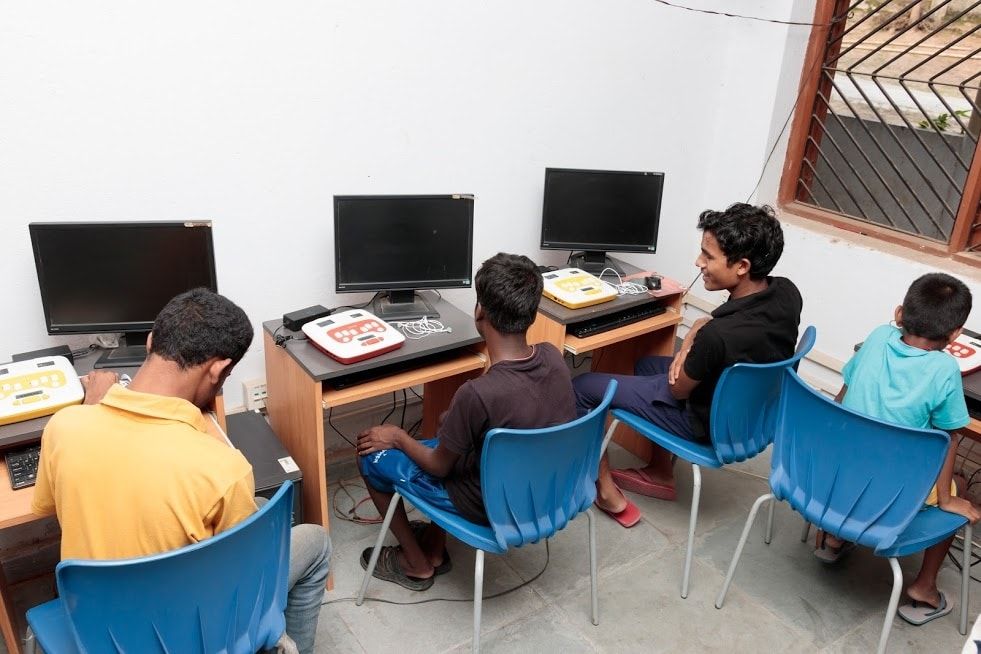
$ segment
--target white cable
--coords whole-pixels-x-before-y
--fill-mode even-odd
[[[428,317],[424,317],[418,320],[402,322],[393,322],[392,325],[401,330],[408,339],[413,340],[418,340],[434,334],[453,332],[451,328],[443,325],[442,321],[429,319]]]
[[[647,293],[648,289],[644,286],[633,282],[624,282],[622,278],[618,272],[612,268],[608,267],[602,270],[597,277],[605,284],[615,290],[618,295],[637,295]],[[618,283],[614,284],[601,278],[608,271],[617,276]]]

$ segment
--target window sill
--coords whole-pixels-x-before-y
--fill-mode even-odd
[[[832,239],[898,257],[952,274],[964,276],[981,283],[981,254],[968,252],[948,253],[944,245],[939,243],[933,245],[916,238],[842,217],[833,216],[798,203],[794,202],[779,206],[778,217],[783,222]]]

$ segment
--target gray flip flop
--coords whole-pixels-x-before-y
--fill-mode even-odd
[[[414,591],[425,591],[434,585],[435,576],[428,578],[419,578],[411,577],[402,572],[398,559],[398,546],[383,546],[372,574],[374,578],[394,583]],[[363,550],[360,561],[362,568],[367,570],[373,548],[369,547]]]
[[[900,606],[897,612],[900,617],[907,622],[915,626],[919,626],[948,614],[953,610],[953,605],[948,604],[944,593],[940,591],[940,603],[939,607],[934,607],[928,604],[914,600]]]

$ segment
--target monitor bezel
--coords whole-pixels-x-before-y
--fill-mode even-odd
[[[541,220],[540,248],[544,250],[580,250],[614,252],[639,252],[652,254],[656,252],[659,233],[661,208],[663,196],[665,173],[654,171],[632,171],[546,167],[545,172],[545,182],[543,188],[543,204]],[[565,173],[602,174],[632,176],[657,177],[661,183],[654,212],[654,223],[653,244],[643,244],[592,243],[565,241],[546,241],[546,218],[548,209],[549,199],[547,191],[549,175],[556,172]]]
[[[36,234],[40,231],[66,229],[82,231],[92,229],[104,229],[108,227],[116,227],[126,229],[141,229],[153,227],[182,227],[190,229],[205,229],[207,233],[206,242],[209,283],[207,288],[217,293],[217,279],[212,225],[211,221],[88,221],[82,222],[58,221],[56,222],[33,222],[28,224],[34,257],[40,295],[47,333],[51,335],[111,333],[128,333],[151,332],[154,323],[152,319],[148,321],[124,322],[52,324],[48,302],[48,291],[51,283],[44,275],[38,241]]]
[[[456,193],[452,194],[412,194],[382,195],[366,194],[354,195],[334,195],[334,271],[335,293],[358,293],[408,290],[471,288],[473,283],[473,236],[475,198],[473,194]],[[468,275],[465,280],[412,280],[390,283],[377,282],[365,283],[341,283],[340,274],[340,251],[338,209],[340,203],[346,201],[369,200],[408,200],[406,199],[464,201],[468,207],[466,214],[468,238],[467,265]]]

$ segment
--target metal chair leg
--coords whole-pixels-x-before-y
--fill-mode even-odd
[[[593,625],[599,625],[598,597],[597,560],[595,527],[594,522],[594,512],[588,507],[585,512],[588,520],[589,542],[590,575],[591,583],[591,615]]]
[[[884,654],[891,629],[897,610],[903,581],[901,569],[895,557],[890,557],[889,560],[893,575],[893,587],[882,630],[877,651],[878,654]]]
[[[691,564],[693,553],[693,546],[699,505],[701,485],[701,478],[699,465],[692,463],[693,479],[693,493],[690,514],[688,540],[685,559],[681,592],[681,596],[684,600],[688,595]]]
[[[769,503],[768,513],[764,537],[764,543],[768,545],[772,542],[772,531],[774,514],[774,510],[776,502],[776,498],[772,498]]]
[[[616,429],[620,423],[619,420],[614,418],[611,422],[609,427],[604,437],[601,449],[601,455],[606,451],[609,444],[613,436]]]
[[[396,508],[401,500],[400,494],[396,492],[393,496],[388,508],[383,522],[371,554],[368,566],[365,572],[361,587],[356,602],[356,606],[362,606],[366,591],[379,557],[382,545],[388,530]]]
[[[484,563],[484,551],[477,548],[476,553],[474,573],[474,615],[473,636],[472,653],[478,654],[480,647],[480,632],[482,609],[482,594]]]
[[[800,540],[802,543],[807,541],[809,535],[810,523],[805,519],[804,522]]]
[[[759,497],[754,503],[749,513],[724,581],[724,583],[715,603],[717,610],[722,608],[728,589],[734,576],[734,573],[754,520],[763,502],[775,498],[772,494],[768,493]]]
[[[37,639],[30,626],[28,626],[24,641],[24,654],[37,654],[38,648]]]
[[[968,609],[970,580],[970,573],[973,543],[973,525],[969,522],[965,525],[964,532],[963,555],[962,565],[961,606],[959,629],[960,635],[966,635],[968,627]]]

